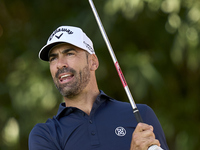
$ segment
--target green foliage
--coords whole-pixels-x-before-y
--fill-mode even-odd
[[[200,86],[200,39],[200,4],[199,0],[100,0],[94,1],[95,5],[101,18],[109,38],[117,57],[134,98],[137,103],[145,103],[152,107],[157,115],[165,132],[169,148],[175,150],[195,150],[199,148],[200,134],[200,114],[198,109],[200,105],[199,96]],[[81,27],[89,36],[93,41],[96,53],[100,62],[100,66],[97,72],[97,76],[99,88],[112,97],[122,101],[128,101],[108,51],[101,35],[90,7],[88,1],[72,0],[61,0],[57,1],[49,0],[36,1],[18,0],[1,0],[0,4],[0,112],[0,149],[5,150],[16,149],[28,149],[28,136],[30,131],[35,124],[39,122],[43,122],[55,115],[62,98],[55,87],[50,76],[48,63],[40,61],[37,56],[40,49],[45,43],[48,37],[54,29],[61,25],[72,25]]]

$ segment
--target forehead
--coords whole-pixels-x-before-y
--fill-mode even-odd
[[[60,44],[59,44],[55,46],[52,48],[51,49],[49,52],[49,55],[53,53],[57,53],[62,51],[63,50],[69,49],[73,49],[77,51],[85,51],[83,50],[82,49],[70,44],[66,43],[62,43]]]

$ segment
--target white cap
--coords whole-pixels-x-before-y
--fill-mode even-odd
[[[95,54],[92,41],[88,38],[86,34],[81,29],[77,27],[67,26],[60,26],[51,34],[48,40],[46,45],[40,50],[39,54],[39,58],[45,61],[49,61],[48,55],[51,48],[57,45],[57,44],[64,43],[68,43],[80,48],[84,50],[85,50],[91,54]]]

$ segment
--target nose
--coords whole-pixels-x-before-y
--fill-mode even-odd
[[[57,65],[57,69],[62,69],[64,67],[68,67],[68,65],[66,59],[62,58],[58,58]]]

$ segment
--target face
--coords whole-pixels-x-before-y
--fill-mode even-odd
[[[53,80],[57,88],[64,97],[70,98],[76,96],[86,88],[90,80],[90,71],[88,61],[88,56],[89,54],[85,51],[72,45],[68,44],[64,43],[66,44],[60,44],[56,46],[50,51],[49,56],[50,69]]]

